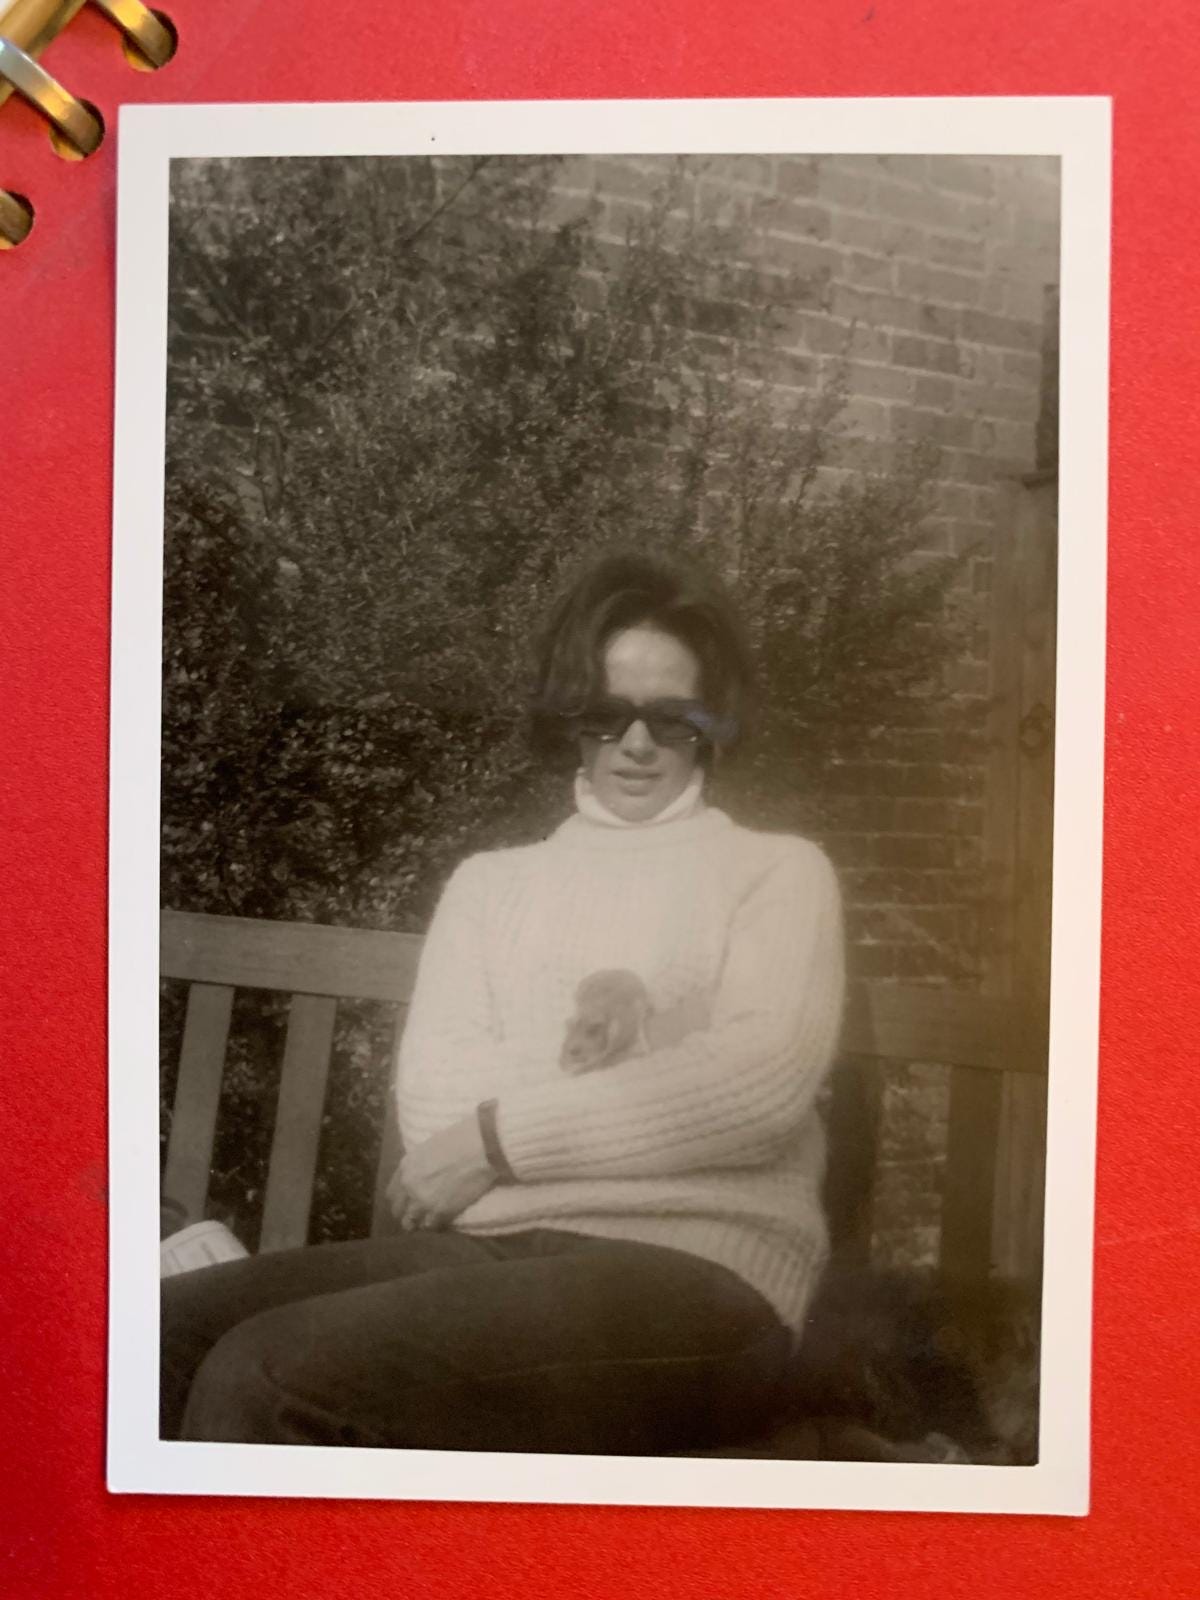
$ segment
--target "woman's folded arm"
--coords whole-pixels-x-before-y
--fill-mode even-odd
[[[734,915],[709,1028],[690,1035],[676,1045],[595,1072],[499,1094],[496,1128],[507,1159],[520,1181],[658,1175],[709,1167],[764,1164],[778,1157],[809,1110],[831,1063],[839,1032],[844,985],[844,956],[840,894],[832,867],[818,847],[798,840],[762,876]]]

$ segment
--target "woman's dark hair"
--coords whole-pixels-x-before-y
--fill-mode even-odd
[[[553,611],[541,645],[533,696],[532,733],[534,748],[544,756],[558,756],[573,748],[570,717],[605,696],[604,653],[613,634],[633,626],[650,625],[676,638],[691,650],[699,662],[701,699],[725,731],[717,742],[721,751],[729,751],[746,736],[753,693],[752,659],[728,592],[714,577],[691,565],[630,553],[607,556],[585,570],[561,596]]]

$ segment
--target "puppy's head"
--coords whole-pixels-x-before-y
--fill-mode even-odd
[[[568,1024],[559,1063],[567,1073],[577,1074],[614,1063],[630,1052],[636,1045],[647,1015],[649,1004],[644,985],[635,974],[622,970],[596,972],[583,980],[576,992],[576,1012]]]

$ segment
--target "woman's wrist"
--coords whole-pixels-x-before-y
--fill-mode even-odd
[[[497,1100],[489,1099],[480,1103],[477,1108],[477,1119],[484,1150],[488,1165],[499,1181],[513,1183],[517,1181],[516,1175],[508,1161],[499,1137],[497,1122]]]

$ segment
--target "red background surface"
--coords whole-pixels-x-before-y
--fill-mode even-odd
[[[0,257],[0,811],[0,1051],[7,1126],[0,1169],[4,1358],[0,1418],[9,1483],[0,1502],[0,1593],[11,1597],[340,1596],[753,1596],[1190,1596],[1200,1591],[1195,1397],[1200,1373],[1197,950],[1200,938],[1196,784],[1200,652],[1195,647],[1200,548],[1193,517],[1200,476],[1192,427],[1200,410],[1200,145],[1193,111],[1200,74],[1200,14],[1182,0],[1053,0],[1039,7],[999,0],[985,8],[935,0],[477,0],[356,0],[161,0],[181,29],[179,57],[159,76],[129,72],[106,24],[88,12],[54,45],[47,64],[115,120],[119,100],[418,99],[615,96],[1101,93],[1115,96],[1108,768],[1096,1305],[1093,1514],[1087,1519],[117,1498],[103,1488],[105,1333],[105,845],[115,166],[112,142],[83,166],[57,161],[36,118],[12,104],[0,116],[0,181],[35,198],[39,223],[26,247]]]

